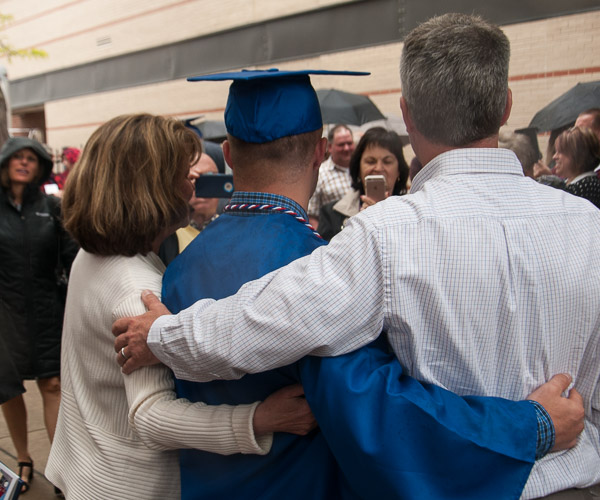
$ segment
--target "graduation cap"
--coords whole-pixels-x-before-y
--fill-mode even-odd
[[[237,138],[250,143],[267,143],[283,137],[319,130],[323,125],[319,103],[316,93],[311,84],[309,75],[334,75],[365,76],[371,73],[363,72],[316,70],[282,71],[273,68],[266,70],[243,70],[239,72],[232,72],[190,77],[187,81],[215,81],[232,80],[225,112],[225,123],[228,133]]]

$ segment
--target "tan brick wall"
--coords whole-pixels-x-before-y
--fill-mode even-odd
[[[44,134],[45,130],[45,115],[43,111],[34,111],[32,112],[15,114],[12,117],[11,129],[13,129],[12,135],[19,136],[28,136],[28,131],[31,129],[38,129],[42,135],[42,140],[45,140]]]
[[[580,82],[600,80],[600,35],[600,11],[503,27],[511,42],[510,86],[513,92],[513,109],[508,125],[513,128],[526,127],[537,111]],[[539,139],[541,151],[545,152],[549,135],[541,135]]]
[[[539,109],[579,82],[600,80],[600,10],[587,13],[507,26],[503,28],[511,41],[512,51],[510,71],[510,85],[513,91],[513,110],[508,125],[512,128],[525,127]],[[49,102],[45,106],[48,142],[54,147],[84,143],[89,135],[98,125],[117,114],[144,111],[184,117],[202,114],[211,119],[220,119],[225,105],[228,83],[188,83],[183,80],[169,82]],[[370,77],[312,77],[316,88],[334,87],[350,91],[368,94],[385,114],[400,115],[398,101],[400,96],[399,63],[402,43],[395,43],[386,45],[324,55],[317,57],[277,64],[281,68],[315,68],[361,70],[372,71]],[[198,2],[133,1],[118,2],[128,12],[139,12],[144,8],[148,10],[157,5],[181,4],[162,12],[163,24],[180,36],[180,30],[186,30],[187,22],[173,30],[169,27],[177,25],[165,21],[172,11],[180,14],[201,4],[207,13],[215,5],[249,4],[254,8],[242,11],[252,19],[280,16],[283,2],[268,0],[249,2],[213,2],[209,0]],[[286,9],[306,9],[336,2],[302,0],[286,2]],[[154,35],[155,39],[167,40],[172,34],[159,30]],[[212,20],[211,29],[216,30],[222,21]],[[61,5],[65,2],[48,2],[43,9],[50,9],[49,5]],[[148,40],[135,40],[130,43],[148,44]],[[540,137],[541,148],[545,149],[545,137]],[[234,17],[233,22],[243,22],[240,17]],[[81,3],[95,5],[96,0]],[[40,3],[23,0],[25,4]],[[103,19],[97,18],[96,25]]]
[[[49,58],[30,60],[16,59],[7,65],[10,79],[15,79],[175,42],[270,19],[344,2],[343,0],[114,0],[60,1],[56,0],[10,0],[2,2],[1,13],[14,15],[14,21],[3,33],[13,45],[20,47],[34,46],[44,50],[49,54]]]

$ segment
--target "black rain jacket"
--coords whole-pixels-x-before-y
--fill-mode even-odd
[[[77,245],[64,230],[60,221],[60,199],[42,193],[39,186],[51,175],[52,161],[41,145],[35,141],[23,138],[11,138],[4,145],[0,154],[0,169],[6,168],[10,156],[21,149],[30,148],[37,154],[43,174],[38,183],[27,186],[20,211],[12,204],[6,189],[0,189],[0,308],[8,315],[10,320],[0,324],[0,333],[6,351],[22,379],[43,378],[59,375],[60,367],[60,344],[64,307],[64,302],[57,278],[57,268],[62,266],[68,272],[78,249]]]

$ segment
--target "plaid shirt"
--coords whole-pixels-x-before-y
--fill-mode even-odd
[[[351,180],[349,168],[340,167],[334,164],[331,158],[321,164],[319,172],[319,177],[315,191],[309,202],[308,209],[308,215],[312,217],[318,218],[322,206],[328,203],[341,199],[351,188]]]
[[[233,205],[247,204],[270,205],[280,206],[297,213],[305,219],[308,219],[305,210],[296,202],[287,197],[271,193],[270,193],[235,191],[231,199],[228,204]],[[246,211],[242,210],[236,210],[234,214],[239,215],[252,216],[256,215],[256,211],[250,210]],[[263,214],[268,215],[268,211]]]

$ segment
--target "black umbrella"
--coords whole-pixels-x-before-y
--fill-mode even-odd
[[[336,124],[340,123],[344,124],[359,125],[376,120],[382,120],[386,118],[368,96],[350,93],[334,89],[321,89],[316,91],[320,106],[324,123],[329,124]]]
[[[207,120],[194,124],[199,129],[201,133],[203,138],[209,140],[220,140],[226,138],[227,133],[224,121],[214,120]]]
[[[600,80],[597,81],[578,84],[546,106],[536,114],[530,123],[528,127],[535,127],[541,132],[557,129],[574,123],[580,113],[589,109],[600,107]]]
[[[189,128],[193,129],[198,135],[204,139],[219,142],[225,139],[227,133],[224,121],[220,120],[204,120],[200,121],[204,116],[198,116],[184,120],[185,125]]]

